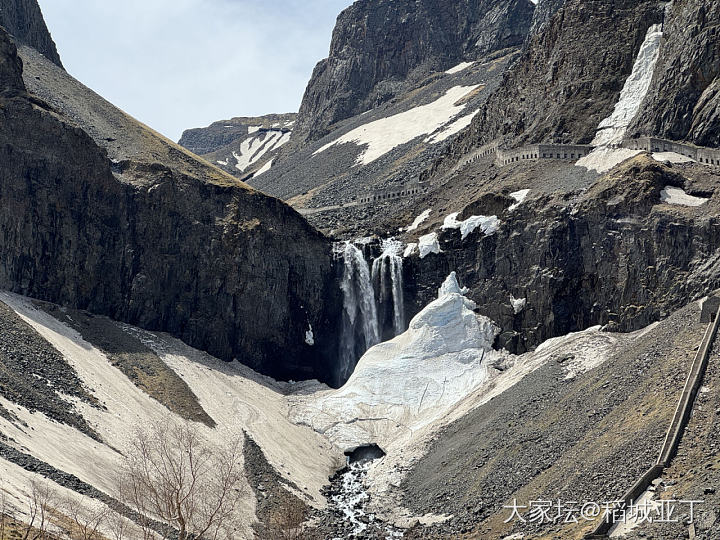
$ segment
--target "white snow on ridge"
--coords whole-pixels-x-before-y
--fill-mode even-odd
[[[652,158],[660,162],[669,161],[676,164],[689,163],[695,162],[695,160],[687,156],[674,152],[656,152],[651,154]]]
[[[667,204],[677,205],[697,207],[705,203],[709,200],[708,198],[698,197],[687,194],[683,189],[671,186],[666,186],[660,193],[660,201]]]
[[[462,71],[473,65],[476,62],[461,62],[461,63],[445,71],[445,73],[450,74],[454,74]]]
[[[463,116],[449,124],[439,132],[425,139],[424,142],[435,143],[441,142],[458,133],[471,124],[472,120],[479,112],[479,110],[477,110],[470,114]]]
[[[495,233],[499,229],[500,222],[496,216],[472,216],[463,221],[458,221],[457,218],[459,211],[446,216],[441,230],[456,229],[460,229],[461,233],[461,239],[465,239],[470,234],[479,226],[486,237]]]
[[[421,214],[417,216],[413,222],[405,231],[411,231],[416,230],[419,226],[421,224],[428,218],[431,212],[431,209],[425,209]]]
[[[471,86],[457,86],[450,89],[442,96],[432,103],[416,107],[407,111],[367,123],[352,130],[315,151],[312,155],[317,155],[336,145],[351,143],[367,147],[358,155],[357,164],[366,165],[376,160],[400,145],[408,142],[420,136],[431,134],[447,123],[464,109],[466,104],[455,105],[459,100],[480,85]]]
[[[660,24],[650,26],[636,59],[631,73],[624,85],[619,100],[616,104],[613,113],[599,124],[597,133],[592,143],[595,146],[617,145],[621,143],[629,125],[638,112],[642,102],[649,88],[658,57],[662,35],[662,28]]]
[[[248,134],[251,134],[257,132],[262,126],[263,125],[259,125],[257,126],[248,126]]]
[[[441,251],[440,247],[437,233],[432,232],[428,234],[420,237],[418,243],[419,255],[421,259],[427,255],[431,253],[440,253]]]

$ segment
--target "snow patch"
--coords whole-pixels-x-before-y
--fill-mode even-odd
[[[577,161],[575,165],[584,167],[590,170],[594,170],[601,174],[608,171],[617,165],[643,152],[642,151],[622,148],[599,147]]]
[[[254,176],[256,177],[270,170],[272,166],[273,158],[266,163],[256,172]]]
[[[431,212],[431,209],[426,209],[419,215],[415,219],[412,223],[406,230],[409,232],[417,229],[429,216]]]
[[[526,304],[526,298],[518,299],[516,299],[512,294],[510,297],[510,302],[513,308],[515,314],[519,313],[525,308]]]
[[[442,230],[455,229],[460,229],[461,233],[461,238],[463,240],[477,228],[480,227],[485,236],[489,236],[495,233],[499,229],[500,222],[496,216],[472,216],[463,221],[457,221],[458,212],[450,214],[446,217],[442,226]]]
[[[263,125],[259,125],[257,126],[248,126],[248,134],[251,134],[257,132],[262,126]]]
[[[671,186],[667,186],[660,192],[660,201],[667,204],[697,207],[707,202],[707,198],[698,197],[687,194],[683,189]]]
[[[672,163],[678,164],[695,162],[695,160],[687,156],[674,152],[656,152],[651,154],[652,158],[660,162],[670,161]]]
[[[649,88],[659,53],[662,36],[662,25],[656,24],[649,28],[634,64],[631,74],[625,82],[618,101],[615,106],[613,113],[599,124],[597,134],[592,142],[594,146],[618,145],[622,142],[628,127],[640,108],[642,102],[646,95]]]
[[[439,132],[425,139],[424,142],[428,142],[434,144],[445,140],[461,131],[470,125],[473,118],[480,112],[477,110],[470,114],[463,116],[449,124]]]
[[[456,104],[460,99],[480,85],[471,86],[456,86],[450,89],[441,97],[435,101],[386,118],[373,121],[354,129],[315,151],[313,156],[321,153],[333,146],[342,144],[351,143],[367,147],[358,155],[357,164],[366,165],[376,160],[400,145],[408,142],[420,136],[431,134],[447,123],[464,109],[466,104]]]
[[[519,205],[523,203],[530,191],[530,189],[525,189],[510,193],[510,197],[517,201],[509,207],[508,206],[508,211],[512,211],[516,209]]]
[[[474,64],[476,62],[463,62],[445,71],[445,73],[449,74],[453,74],[458,73],[466,69]]]
[[[420,237],[418,243],[419,255],[421,259],[427,255],[431,253],[440,253],[441,251],[440,247],[437,233],[433,232],[426,235]]]
[[[311,324],[308,324],[309,328],[308,329],[305,333],[305,343],[310,346],[312,346],[315,344],[314,337]]]
[[[411,256],[413,253],[417,251],[418,247],[418,243],[408,243],[403,253],[403,258]]]

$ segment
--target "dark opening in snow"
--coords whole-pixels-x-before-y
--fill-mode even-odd
[[[363,461],[368,461],[380,458],[385,456],[385,453],[377,444],[371,444],[360,446],[351,451],[345,451],[345,455],[346,455],[350,464]]]

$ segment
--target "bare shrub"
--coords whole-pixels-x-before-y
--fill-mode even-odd
[[[29,519],[25,526],[23,540],[47,540],[49,536],[48,532],[50,524],[50,518],[53,510],[57,505],[58,499],[48,480],[43,481],[33,480],[30,485],[30,497],[28,501],[28,513]]]
[[[269,519],[269,532],[273,538],[280,540],[304,540],[306,537],[304,529],[304,524],[306,517],[306,507],[300,500],[294,498],[285,501],[280,507],[274,509]]]
[[[154,537],[152,518],[169,524],[176,530],[178,540],[193,538],[217,539],[230,528],[243,493],[242,445],[239,439],[231,440],[221,449],[212,448],[200,435],[197,426],[188,422],[180,423],[165,419],[135,433],[122,471],[120,491],[125,503],[141,514],[140,524],[146,540]]]

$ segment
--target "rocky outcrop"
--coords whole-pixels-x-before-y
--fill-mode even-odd
[[[236,117],[229,120],[222,120],[212,123],[209,127],[188,129],[184,131],[179,141],[180,145],[199,155],[211,154],[233,143],[245,140],[249,134],[259,131],[273,128],[290,130],[296,118],[295,112],[286,114],[272,114],[259,117]]]
[[[54,42],[44,21],[41,10],[36,0],[0,0],[0,25],[19,42],[34,48],[58,66],[62,67],[61,61]]]
[[[100,314],[149,329],[169,332],[195,347],[227,360],[235,358],[263,373],[280,378],[323,378],[332,371],[337,349],[335,326],[340,307],[330,243],[284,203],[255,191],[146,128],[103,100],[31,49],[23,47],[24,85],[35,95],[28,97],[18,79],[20,62],[6,34],[0,32],[0,69],[11,77],[2,76],[3,93],[0,114],[0,288]],[[305,333],[312,324],[315,345],[306,344]]]
[[[416,0],[359,0],[340,14],[333,34],[329,56],[315,67],[301,104],[294,139],[299,140],[316,140],[327,134],[332,124],[371,109],[405,91],[434,71],[443,71],[463,61],[474,61],[494,51],[522,44],[527,34],[532,18],[534,6],[529,0],[472,0],[466,1]]]
[[[530,30],[530,35],[534,35],[540,32],[544,26],[558,10],[562,7],[566,0],[543,0],[538,3],[534,12]]]
[[[635,135],[644,134],[679,140],[687,140],[702,146],[720,146],[720,4],[712,0],[677,0],[668,7],[664,28],[664,39],[653,81],[641,112],[630,129]]]
[[[599,122],[611,113],[650,25],[662,21],[662,11],[655,0],[566,0],[564,4],[543,26],[538,34],[530,37],[521,57],[505,74],[502,84],[488,100],[465,134],[458,139],[452,152],[461,155],[482,144],[500,137],[510,148],[528,142],[587,143],[593,139]]]
[[[435,289],[449,271],[456,270],[461,284],[470,288],[469,297],[478,304],[480,313],[489,317],[503,328],[497,344],[513,351],[523,352],[550,338],[599,324],[614,330],[627,331],[634,330],[667,316],[671,311],[720,286],[720,273],[716,264],[720,246],[720,230],[717,225],[717,201],[713,198],[698,208],[661,204],[660,193],[666,185],[687,187],[687,179],[647,157],[640,156],[601,179],[569,204],[561,197],[543,196],[512,211],[498,214],[502,225],[494,235],[486,236],[478,229],[463,241],[457,231],[445,231],[440,236],[441,253],[405,259],[406,314],[416,313],[431,298]],[[489,215],[493,210],[485,205],[476,205],[471,213]],[[516,313],[510,298],[527,300]],[[714,185],[715,177],[707,176],[705,189]]]

